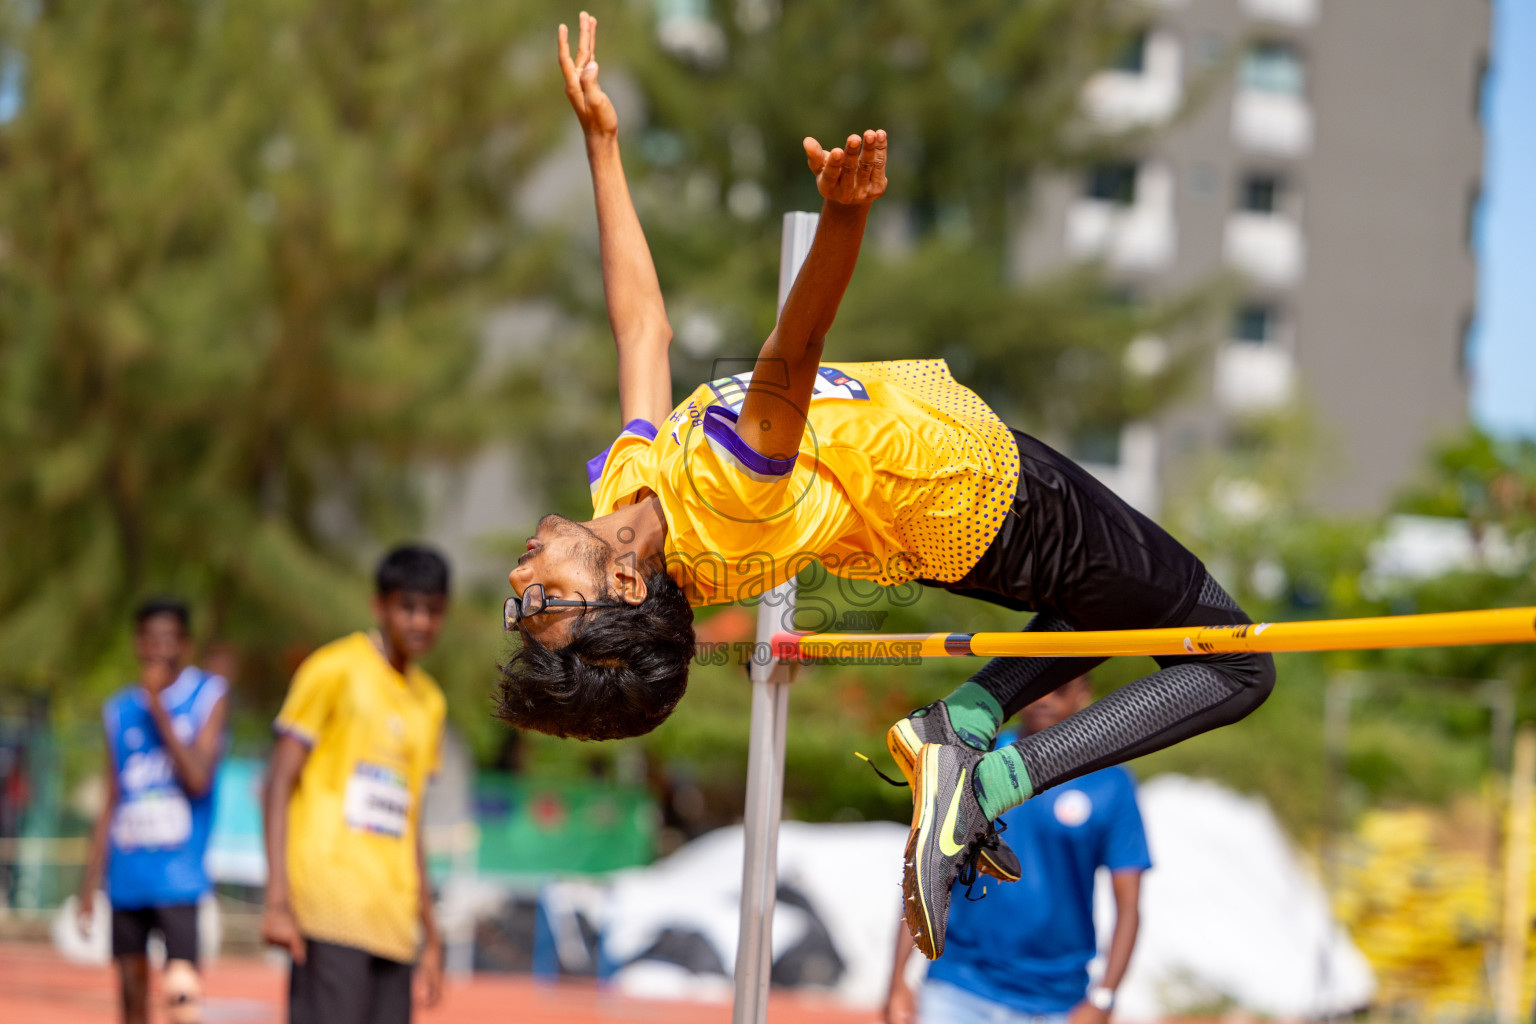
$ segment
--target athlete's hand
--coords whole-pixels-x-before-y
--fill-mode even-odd
[[[141,684],[151,695],[158,695],[174,681],[177,675],[173,662],[160,658],[150,658],[141,663]]]
[[[883,195],[887,186],[885,170],[887,153],[887,133],[883,130],[867,130],[861,135],[849,135],[843,148],[824,150],[814,138],[806,137],[803,142],[809,168],[816,177],[818,190],[825,200],[844,205],[866,205]]]
[[[89,938],[94,921],[94,914],[95,894],[94,887],[82,888],[77,897],[76,918],[75,922],[80,935],[85,938]]]
[[[884,1024],[916,1024],[917,1018],[916,1003],[912,989],[900,978],[894,980],[884,1011]]]
[[[598,66],[595,60],[597,20],[586,12],[581,12],[579,22],[579,37],[574,62],[569,53],[568,26],[561,24],[558,30],[558,54],[566,94],[586,135],[613,136],[617,130],[617,119],[614,106],[598,84]]]
[[[268,905],[264,910],[261,925],[261,935],[264,943],[287,951],[296,964],[304,965],[306,957],[306,944],[291,909],[285,905]]]
[[[424,944],[414,978],[415,996],[419,1004],[428,1008],[436,1006],[441,1000],[443,991],[444,968],[443,964],[444,954],[441,939],[433,934]]]
[[[1110,1017],[1110,1011],[1097,1008],[1085,1000],[1076,1005],[1068,1014],[1068,1024],[1108,1024]]]

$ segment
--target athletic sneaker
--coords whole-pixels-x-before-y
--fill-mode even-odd
[[[912,789],[915,806],[917,801],[916,766],[920,751],[927,744],[957,745],[972,750],[976,749],[963,741],[951,724],[947,708],[943,701],[938,701],[919,709],[895,723],[888,731],[886,737],[887,748]],[[1018,881],[1021,875],[1021,867],[1018,857],[1007,843],[994,834],[994,842],[982,848],[978,854],[977,868],[983,873],[1006,882]]]
[[[915,944],[930,961],[942,955],[953,884],[958,879],[965,883],[974,880],[977,860],[982,849],[997,838],[974,793],[975,770],[983,754],[965,745],[928,744],[920,749],[914,781],[914,814],[911,834],[905,849],[903,885],[905,919]]]

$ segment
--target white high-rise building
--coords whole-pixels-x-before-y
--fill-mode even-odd
[[[1099,260],[1118,288],[1143,299],[1178,294],[1225,277],[1236,283],[1226,336],[1212,355],[1195,397],[1150,423],[1126,428],[1116,460],[1099,468],[1134,503],[1155,508],[1160,490],[1224,440],[1243,416],[1298,402],[1313,414],[1330,458],[1315,496],[1321,507],[1342,512],[1378,509],[1419,468],[1426,445],[1467,422],[1466,338],[1475,318],[1476,270],[1472,236],[1481,183],[1483,136],[1479,115],[1488,63],[1491,12],[1487,0],[1143,0],[1146,25],[1120,59],[1087,83],[1084,116],[1107,129],[1157,127],[1134,157],[1039,183],[1027,223],[1016,233],[1014,259],[1023,279],[1042,278],[1072,261]],[[1150,338],[1130,355],[1155,363],[1162,356]]]

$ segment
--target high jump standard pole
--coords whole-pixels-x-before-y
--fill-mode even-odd
[[[782,806],[788,694],[794,666],[775,657],[772,641],[776,634],[792,627],[797,586],[793,578],[766,594],[759,603],[755,647],[749,670],[752,689],[749,754],[744,815],[744,851],[740,930],[734,977],[733,1024],[765,1024],[772,960],[772,929],[777,883],[777,842]],[[819,216],[815,213],[793,212],[784,214],[777,308],[781,308],[812,243]]]

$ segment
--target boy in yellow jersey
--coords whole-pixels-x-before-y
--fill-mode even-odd
[[[430,1006],[441,994],[442,957],[421,843],[421,801],[426,781],[438,764],[446,705],[437,684],[414,663],[432,649],[440,633],[448,599],[449,568],[437,551],[405,545],[388,553],[378,567],[372,607],[377,630],[349,635],[318,650],[300,665],[274,726],[277,738],[269,767],[266,800],[266,848],[269,872],[262,928],[264,941],[288,951],[292,958],[289,997],[289,1024],[409,1024],[412,1012],[412,965],[420,955],[416,996]]]
[[[938,360],[823,365],[823,344],[856,262],[869,205],[885,191],[886,133],[868,130],[829,152],[809,137],[803,147],[824,203],[813,245],[751,372],[707,383],[674,410],[667,354],[671,335],[655,271],[625,183],[611,104],[598,85],[594,20],[584,14],[574,62],[561,26],[559,52],[567,93],[585,132],[597,203],[606,302],[618,352],[623,433],[588,466],[595,518],[584,524],[546,515],[511,574],[505,626],[523,641],[504,669],[499,713],[514,725],[597,740],[646,733],[666,718],[684,691],[694,647],[691,606],[756,597],[815,561],[836,575],[882,585],[927,584],[1036,614],[1025,629],[1056,630],[1235,624],[1249,621],[1194,555],[1075,464],[1032,437],[1009,428]],[[886,742],[914,791],[913,829],[903,863],[907,921],[918,947],[932,959],[941,954],[952,883],[979,868],[1010,878],[1018,864],[990,825],[1000,814],[1047,788],[1239,719],[1262,703],[1274,684],[1273,660],[1265,654],[1158,658],[1160,670],[1013,744],[991,751],[1002,720],[1098,663],[1093,659],[996,659],[953,693],[892,725]]]

